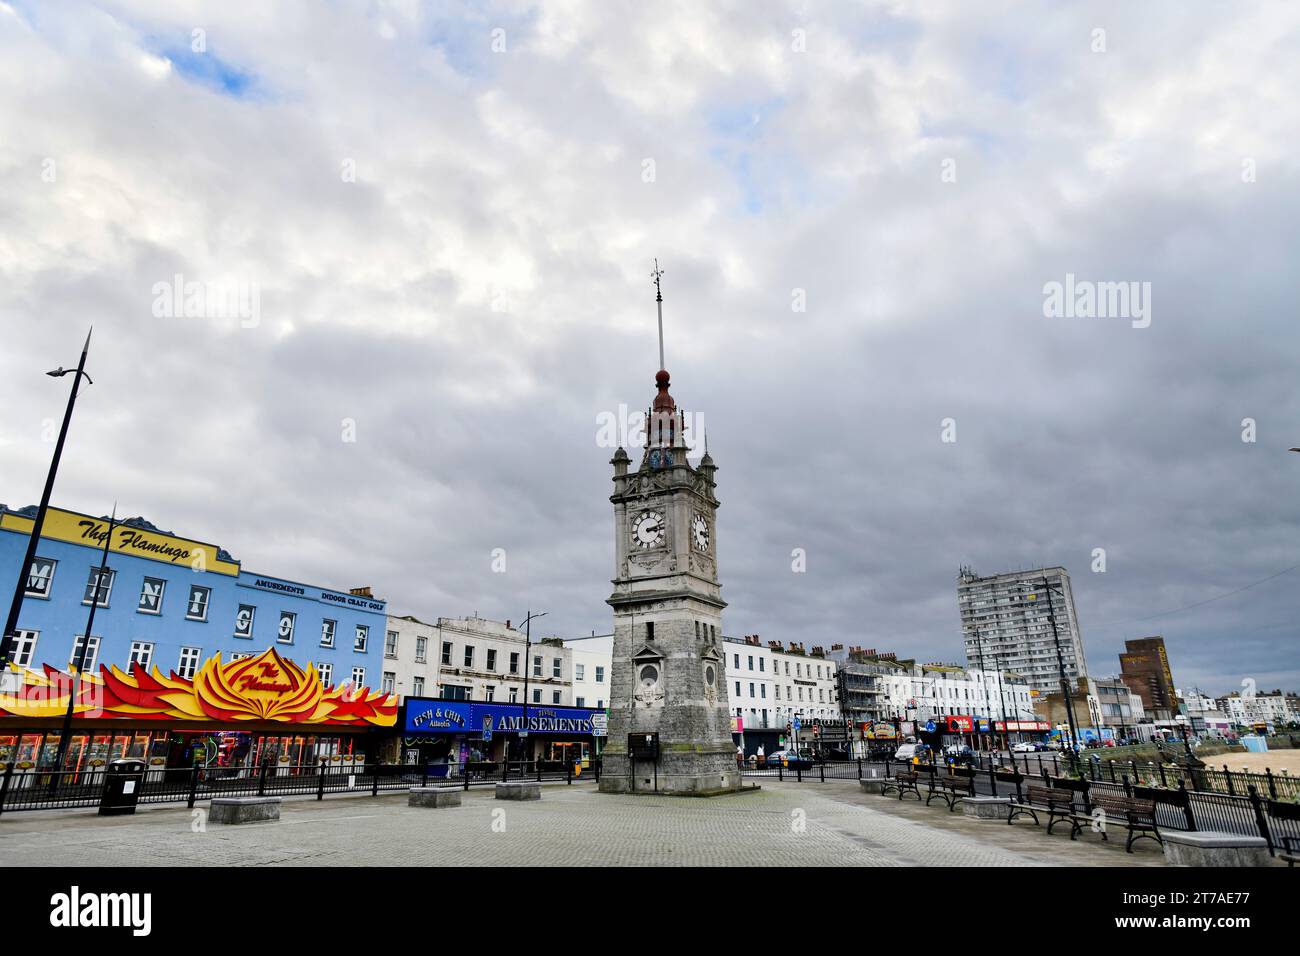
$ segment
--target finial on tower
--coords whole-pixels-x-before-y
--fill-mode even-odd
[[[658,316],[659,350],[659,364],[661,370],[665,368],[663,338],[662,299],[660,279],[664,272],[659,268],[656,256],[654,263],[654,269],[651,275],[656,286],[656,297]]]

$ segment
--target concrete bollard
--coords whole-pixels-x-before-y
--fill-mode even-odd
[[[280,815],[281,797],[221,797],[212,799],[208,819],[210,823],[234,825],[279,821]]]
[[[510,781],[495,784],[495,798],[503,800],[539,800],[541,796],[541,784],[535,781]]]
[[[414,787],[409,790],[408,806],[428,808],[445,808],[462,806],[462,792],[460,788],[454,787]]]

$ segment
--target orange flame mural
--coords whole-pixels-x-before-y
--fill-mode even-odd
[[[155,666],[150,672],[133,663],[128,674],[113,666],[101,666],[99,676],[83,673],[73,714],[89,717],[278,722],[362,726],[394,726],[397,714],[397,698],[347,684],[325,688],[314,665],[303,668],[269,648],[259,655],[223,663],[219,653],[205,662],[191,681],[172,672],[165,678]],[[0,695],[0,715],[31,717],[63,716],[73,684],[71,675],[44,664],[43,673],[13,667],[24,675],[23,685],[17,693]]]

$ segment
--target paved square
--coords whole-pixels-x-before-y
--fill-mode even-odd
[[[1158,846],[1129,854],[1090,835],[1073,844],[1063,833],[1048,837],[1040,828],[968,820],[960,814],[860,793],[855,781],[791,784],[771,781],[759,791],[712,799],[601,795],[590,784],[544,786],[541,802],[497,802],[490,787],[468,791],[461,807],[437,810],[408,807],[406,791],[375,797],[285,800],[280,823],[195,828],[205,815],[185,808],[143,808],[133,817],[100,818],[91,811],[14,813],[0,817],[0,865],[315,866],[388,865],[473,866],[514,865],[697,865],[922,866],[1164,865]]]

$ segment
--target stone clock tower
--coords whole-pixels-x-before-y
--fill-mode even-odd
[[[722,641],[721,613],[724,607],[717,575],[715,466],[707,450],[695,467],[688,462],[684,419],[669,392],[669,372],[656,373],[657,394],[646,418],[646,442],[636,470],[621,446],[613,457],[615,556],[614,590],[608,601],[615,611],[608,738],[599,785],[601,792],[651,792],[704,795],[734,792],[742,785],[732,740]],[[629,736],[658,733],[658,758],[629,751]]]

